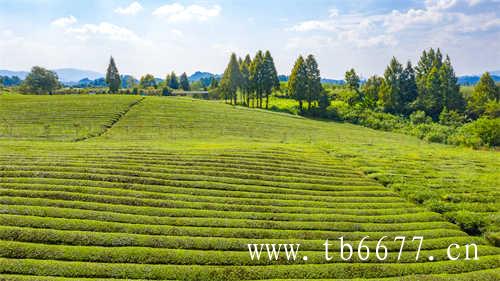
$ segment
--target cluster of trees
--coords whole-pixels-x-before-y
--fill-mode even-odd
[[[162,87],[164,93],[168,93],[172,90],[176,90],[181,89],[185,91],[190,91],[190,85],[186,72],[182,73],[179,78],[173,71],[167,75],[165,81],[159,81],[151,74],[147,74],[141,77],[139,81],[139,85],[137,85],[143,89],[154,88]],[[109,91],[112,93],[117,93],[122,85],[121,77],[116,66],[114,59],[111,57],[106,73],[106,83],[109,87]],[[134,88],[137,86],[133,77],[127,76],[128,80],[126,84],[128,88]]]
[[[273,59],[269,51],[264,52],[258,51],[252,60],[248,53],[244,59],[239,58],[233,53],[221,79],[219,86],[219,90],[225,100],[233,104],[238,104],[238,92],[241,93],[240,97],[241,101],[240,103],[246,106],[250,106],[263,108],[263,99],[266,98],[265,107],[267,110],[269,103],[269,97],[274,90],[278,90],[280,86],[277,73]]]
[[[299,56],[294,65],[288,83],[288,95],[299,102],[299,108],[300,112],[304,112],[303,101],[307,101],[307,110],[311,110],[314,104],[319,104],[321,108],[326,108],[328,106],[329,102],[328,98],[324,92],[322,87],[320,73],[317,62],[312,54],[309,54],[305,60],[302,56]]]
[[[22,80],[17,76],[11,76],[13,77],[5,76],[0,76],[0,86],[4,86],[8,87],[13,86],[17,86],[21,84]]]
[[[343,96],[347,103],[371,109],[380,109],[385,112],[398,115],[408,116],[417,111],[423,112],[436,121],[445,113],[459,116],[467,114],[471,119],[476,119],[489,110],[485,108],[495,108],[494,102],[498,103],[498,89],[488,73],[484,74],[472,96],[467,99],[460,91],[458,81],[448,56],[444,57],[439,49],[431,49],[423,52],[417,65],[414,68],[409,60],[404,67],[394,56],[384,72],[383,78],[375,75],[371,77],[360,86],[360,80],[354,69],[347,71],[345,75],[346,87],[352,92]]]
[[[53,71],[38,66],[34,66],[21,85],[21,91],[29,93],[43,94],[47,93],[52,94],[56,89],[60,87],[60,85],[57,74]]]

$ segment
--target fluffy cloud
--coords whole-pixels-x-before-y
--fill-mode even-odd
[[[142,5],[140,3],[136,2],[132,2],[129,6],[123,7],[119,7],[114,10],[115,13],[126,15],[134,15],[142,11],[143,9]]]
[[[179,22],[200,21],[204,21],[210,18],[218,16],[220,14],[221,8],[220,6],[216,5],[210,7],[206,7],[194,4],[186,6],[178,3],[173,3],[162,6],[153,11],[153,15],[160,17],[166,18],[169,22]]]
[[[71,25],[77,22],[77,19],[73,16],[71,15],[67,17],[62,17],[54,20],[54,21],[51,22],[51,25],[58,27],[62,27],[63,28]]]
[[[106,22],[102,22],[98,24],[85,24],[80,27],[71,27],[66,29],[66,32],[76,35],[78,39],[85,40],[93,36],[105,38],[113,40],[122,41],[136,41],[140,39],[134,32],[128,29]]]
[[[479,0],[468,0],[468,5],[465,1],[451,0],[425,0],[423,9],[413,8],[406,11],[394,10],[390,12],[381,14],[341,14],[337,9],[330,9],[328,18],[321,20],[312,20],[300,22],[287,29],[288,31],[303,32],[319,32],[329,34],[333,38],[350,42],[359,47],[367,47],[379,45],[392,46],[397,45],[396,35],[402,31],[409,32],[413,31],[424,32],[446,32],[450,35],[458,35],[464,33],[491,30],[500,27],[500,21],[495,12],[484,13],[470,13],[466,11],[457,11],[466,6],[478,4]]]

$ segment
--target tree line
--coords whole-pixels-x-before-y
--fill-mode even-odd
[[[147,74],[141,77],[139,81],[139,86],[142,88],[156,88],[159,86],[163,88],[163,92],[170,92],[173,90],[177,90],[190,91],[190,85],[186,72],[182,73],[178,78],[174,71],[167,75],[164,81],[162,86],[152,74]],[[109,87],[110,93],[117,93],[122,85],[120,75],[113,57],[111,57],[106,73],[105,81]],[[135,85],[135,82],[133,80],[129,85],[132,89]]]
[[[443,56],[440,50],[431,49],[423,51],[417,64],[414,68],[409,60],[404,66],[393,56],[381,77],[374,75],[361,85],[359,78],[354,69],[347,71],[345,77],[347,87],[354,92],[347,101],[350,105],[363,107],[397,115],[408,116],[417,111],[423,112],[435,121],[439,120],[440,116],[444,114],[466,115],[472,119],[476,119],[486,113],[496,114],[492,111],[498,110],[499,90],[489,73],[484,73],[470,96],[465,96],[460,91],[460,87],[449,56]]]
[[[274,61],[269,51],[264,52],[258,51],[252,60],[248,53],[244,59],[238,58],[235,53],[231,54],[229,62],[222,77],[218,88],[225,101],[234,104],[238,104],[238,90],[241,92],[240,101],[242,105],[262,108],[265,97],[265,108],[268,108],[269,102],[269,97],[274,90],[278,90],[280,85]]]
[[[280,90],[280,81],[276,69],[272,55],[269,51],[258,51],[252,60],[248,53],[244,59],[238,58],[235,53],[231,54],[229,62],[225,70],[220,83],[219,91],[226,102],[248,106],[263,108],[263,101],[265,98],[265,108],[269,108],[269,98],[273,92]],[[288,84],[288,91],[291,96],[299,102],[300,112],[304,111],[304,102],[307,102],[307,109],[311,109],[314,103],[320,103],[323,90],[318,65],[313,55],[308,55],[306,59],[301,56],[297,59],[291,73]]]

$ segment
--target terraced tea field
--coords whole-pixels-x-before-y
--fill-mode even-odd
[[[0,99],[0,139],[55,140],[72,140],[96,136],[102,133],[114,123],[136,103],[141,99],[136,96],[121,96],[117,97],[105,96],[58,96],[53,98],[42,96],[2,95]]]
[[[147,98],[98,96],[93,97],[65,96],[67,103],[85,105],[82,101],[89,101],[88,110],[75,111],[70,119],[53,128],[64,128],[76,120],[86,120],[103,130],[73,141],[75,132],[60,130],[52,137],[44,138],[28,130],[19,129],[0,142],[0,280],[303,280],[308,279],[341,280],[357,278],[367,280],[498,280],[500,276],[500,249],[480,235],[472,237],[447,219],[459,208],[491,216],[487,226],[494,231],[499,225],[493,218],[498,214],[498,158],[496,152],[476,151],[439,145],[430,145],[408,136],[379,132],[351,125],[314,121],[282,114],[237,108],[218,103],[178,98]],[[276,261],[250,259],[247,247],[248,243],[300,243],[300,258],[294,261],[281,258]],[[445,203],[454,208],[442,215],[431,210],[429,204],[419,204],[407,199],[429,190],[441,196],[439,188],[462,199]],[[28,107],[8,107],[9,100],[25,99],[32,104],[42,103],[55,108],[50,112],[63,112],[63,105],[51,102],[62,97],[2,96],[0,116],[15,116],[13,110],[22,113]],[[365,262],[355,255],[348,263],[338,256],[340,236],[357,248],[363,236],[370,236],[364,243],[372,254]],[[478,245],[479,260],[450,260],[446,258],[446,248],[453,243]],[[400,242],[394,242],[395,236],[425,236],[419,261],[415,261],[419,241],[407,241],[399,261]],[[384,236],[389,258],[382,261],[375,259],[376,242]],[[333,260],[325,261],[324,241],[330,239]],[[38,118],[32,114],[17,123],[20,128]],[[58,113],[54,113],[43,122],[58,121]],[[88,112],[101,112],[93,122]],[[92,99],[97,103],[104,103],[103,107],[92,106]],[[455,251],[465,256],[465,248]]]

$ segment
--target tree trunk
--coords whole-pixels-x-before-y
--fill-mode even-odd
[[[268,109],[269,95],[266,95],[266,109]]]
[[[302,100],[299,100],[299,110],[301,114],[303,110],[303,104]]]

